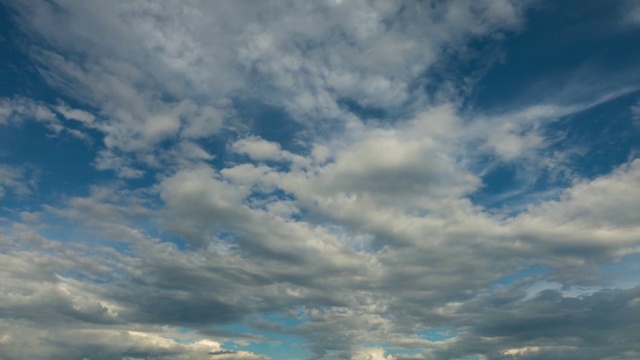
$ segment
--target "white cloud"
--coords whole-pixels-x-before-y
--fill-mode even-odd
[[[22,97],[17,97],[13,98],[0,98],[0,125],[10,125],[19,128],[20,125],[27,121],[35,121],[41,123],[49,130],[50,134],[56,136],[65,133],[88,143],[92,143],[92,138],[85,132],[81,129],[71,127],[61,119],[77,121],[86,126],[91,127],[91,123],[95,120],[95,116],[90,113],[83,110],[69,108],[66,104],[54,106]],[[56,116],[57,112],[61,117]]]
[[[283,151],[278,143],[267,141],[258,137],[254,136],[242,139],[235,142],[231,145],[232,151],[249,156],[252,159],[260,161],[265,160],[281,160],[286,157],[287,153]]]
[[[55,134],[59,134],[63,127],[61,123],[47,105],[25,98],[15,98],[11,99],[5,98],[0,98],[0,125],[7,125],[19,124],[25,121],[36,121],[44,124],[49,130]]]
[[[640,161],[635,160],[616,169],[610,174],[588,181],[579,181],[562,193],[559,200],[543,202],[539,205],[530,207],[528,211],[513,219],[510,226],[515,235],[525,238],[532,244],[543,247],[549,252],[570,263],[574,253],[581,262],[592,257],[605,257],[611,259],[637,251],[637,237],[639,232],[640,194],[636,189],[639,178]]]
[[[471,125],[469,135],[479,137],[483,143],[481,149],[496,154],[500,160],[505,162],[528,161],[538,161],[541,157],[540,152],[552,146],[551,140],[543,132],[547,126],[568,116],[578,114],[636,91],[637,87],[624,87],[624,88],[611,91],[584,102],[566,105],[556,104],[536,104],[510,113],[476,119]]]
[[[396,358],[391,355],[385,356],[385,350],[382,348],[365,348],[367,349],[362,349],[359,353],[351,357],[351,360],[396,360]]]
[[[225,350],[220,345],[231,338],[256,339],[252,334],[230,334],[222,325],[244,322],[255,329],[305,337],[311,355],[373,360],[524,356],[581,352],[580,347],[558,347],[568,340],[584,345],[595,336],[573,309],[575,302],[589,310],[584,317],[612,331],[605,314],[613,313],[624,337],[637,331],[637,291],[630,287],[609,295],[603,287],[578,296],[554,286],[600,283],[599,266],[638,252],[640,161],[632,159],[612,172],[592,178],[573,177],[556,199],[541,201],[514,215],[497,215],[474,203],[471,197],[483,187],[482,178],[492,167],[506,164],[526,170],[535,183],[538,170],[564,166],[568,156],[548,160],[554,141],[544,134],[550,124],[636,90],[628,87],[582,103],[552,102],[530,105],[497,115],[461,111],[455,96],[432,102],[423,89],[439,81],[429,73],[455,53],[464,58],[467,44],[475,39],[498,39],[523,25],[522,15],[529,2],[503,1],[394,2],[390,1],[157,3],[152,1],[95,3],[71,0],[13,5],[22,24],[38,41],[27,50],[44,79],[79,108],[18,98],[0,100],[0,124],[11,125],[33,120],[81,138],[100,134],[102,142],[93,163],[98,170],[114,170],[120,181],[73,190],[73,195],[56,195],[32,211],[17,212],[27,224],[0,223],[1,283],[6,285],[0,296],[0,342],[13,360],[26,348],[33,357],[73,358],[262,359],[266,356]],[[260,132],[252,105],[283,110],[282,119],[263,119],[265,127],[277,133],[281,122],[296,121],[299,133],[271,137]],[[0,191],[29,194],[33,189],[23,168],[0,166]],[[419,335],[420,330],[449,327],[456,338],[434,342]],[[262,318],[264,314],[295,317],[302,323],[288,326]],[[610,337],[597,337],[609,352],[632,351],[633,341],[613,351]],[[384,346],[423,353],[389,355]],[[544,265],[548,273],[526,275],[531,265]],[[555,287],[535,289],[543,277]],[[564,327],[553,321],[566,318],[574,321]],[[379,109],[384,119],[364,116]],[[42,234],[62,234],[57,241]]]
[[[280,1],[250,6],[233,2],[210,4],[198,3],[158,5],[152,2],[92,4],[75,1],[47,3],[30,6],[16,2],[15,8],[25,25],[52,45],[48,48],[33,47],[29,55],[38,62],[41,73],[53,86],[98,111],[101,122],[92,121],[95,115],[61,105],[56,108],[62,116],[80,121],[102,132],[108,158],[127,157],[132,153],[149,153],[154,146],[166,140],[207,138],[219,132],[226,120],[233,117],[233,100],[241,93],[286,108],[295,119],[310,126],[319,126],[309,120],[335,121],[356,125],[358,117],[340,104],[345,100],[354,101],[363,107],[383,107],[398,112],[406,106],[412,107],[425,102],[424,94],[414,86],[416,79],[437,62],[443,48],[463,50],[467,40],[519,28],[526,3],[501,0],[477,2],[471,5],[461,1],[434,4],[428,11],[419,4],[384,2],[367,2],[292,4]],[[138,169],[123,172],[102,162],[99,169],[112,169],[130,178]],[[61,56],[66,50],[81,54],[78,58]],[[141,166],[136,161],[122,161],[134,166]]]
[[[95,116],[88,112],[83,110],[70,108],[67,104],[63,104],[55,107],[55,110],[67,119],[81,122],[86,123],[91,123],[95,121]]]

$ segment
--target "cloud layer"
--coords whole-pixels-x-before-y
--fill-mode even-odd
[[[18,90],[0,99],[0,129],[35,144],[37,136],[67,152],[76,172],[51,177],[57,167],[7,147],[0,158],[0,200],[4,202],[0,223],[0,359],[256,359],[333,358],[359,360],[446,359],[626,359],[640,357],[634,335],[640,331],[640,280],[637,275],[640,246],[640,161],[634,139],[638,139],[636,87],[604,87],[549,101],[514,102],[495,112],[468,105],[509,40],[528,30],[527,18],[541,7],[533,1],[383,1],[151,2],[58,0],[46,2],[1,2],[20,41],[12,42],[32,64],[32,75],[56,96],[40,98]],[[573,120],[585,118],[596,129],[599,109],[624,105],[624,118],[605,127],[618,157],[606,158],[592,147]]]

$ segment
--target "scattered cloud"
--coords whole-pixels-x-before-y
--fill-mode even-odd
[[[0,198],[4,197],[8,192],[18,196],[24,196],[31,195],[37,186],[38,180],[37,172],[31,171],[26,167],[19,167],[0,164]]]
[[[637,87],[602,85],[547,75],[545,95],[483,108],[481,88],[497,89],[514,74],[481,56],[487,50],[508,53],[528,46],[530,31],[537,31],[535,17],[555,11],[532,1],[356,1],[179,3],[54,1],[37,3],[22,1],[1,4],[10,11],[10,27],[24,38],[19,52],[33,64],[39,85],[56,96],[11,95],[0,98],[0,136],[26,142],[30,157],[0,143],[0,260],[5,266],[0,271],[0,359],[252,359],[332,358],[357,360],[456,359],[618,359],[640,357],[633,334],[640,332],[640,280],[634,275],[640,250],[640,161],[637,155]],[[37,152],[60,153],[68,173],[54,175],[36,170],[49,165]],[[609,137],[606,148],[588,144],[593,137]],[[34,141],[42,132],[55,146],[45,148]],[[460,74],[442,70],[460,64]],[[497,208],[505,198],[513,208]],[[592,78],[606,78],[603,69]]]

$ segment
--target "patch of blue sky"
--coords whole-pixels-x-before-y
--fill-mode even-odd
[[[590,179],[609,173],[615,168],[639,155],[640,129],[633,121],[630,108],[637,103],[640,93],[635,90],[585,110],[565,116],[557,121],[551,123],[544,128],[543,136],[552,145],[538,155],[542,158],[550,158],[549,162],[557,161],[557,167],[539,169],[532,177],[531,170],[519,163],[501,163],[494,166],[482,176],[483,187],[469,197],[473,202],[488,209],[507,209],[513,213],[524,210],[528,205],[558,197],[563,189],[569,186],[575,179]]]
[[[503,286],[508,286],[521,281],[524,280],[535,278],[548,273],[550,270],[545,266],[537,264],[534,264],[527,267],[521,271],[517,273],[505,276],[498,280],[493,283],[489,288],[489,290],[495,289],[496,287]]]
[[[624,256],[614,263],[607,264],[602,267],[601,272],[609,284],[609,286],[617,288],[632,288],[640,284],[640,254],[629,254],[631,255]]]
[[[444,327],[442,328],[434,328],[419,330],[417,333],[418,336],[424,339],[434,342],[439,342],[449,340],[455,338],[459,335],[454,328],[450,327]]]
[[[162,229],[159,227],[154,228],[152,225],[148,228],[148,232],[145,232],[145,234],[159,242],[170,244],[172,246],[174,246],[181,251],[192,249],[198,247],[191,243],[186,239],[178,234],[171,232],[170,230]],[[142,229],[147,231],[147,228]]]
[[[25,165],[36,164],[41,171],[43,180],[38,186],[39,196],[32,197],[33,204],[63,188],[66,195],[82,192],[87,184],[107,179],[109,175],[99,172],[91,164],[95,158],[98,142],[89,143],[72,136],[66,132],[55,134],[42,123],[37,123],[31,119],[25,119],[20,125],[0,126],[0,163]],[[75,108],[81,108],[78,103],[50,87],[42,75],[27,56],[20,41],[21,37],[12,25],[11,16],[6,6],[0,6],[0,70],[0,97],[11,99],[22,97],[49,104],[65,103]],[[13,206],[27,206],[30,202],[26,196],[20,204],[10,204]],[[75,129],[77,125],[70,121],[65,123],[66,129]],[[92,138],[92,131],[84,129]]]
[[[188,334],[192,332],[192,330],[188,328],[183,327],[179,327],[176,331],[180,334]]]
[[[294,327],[298,326],[304,323],[304,320],[297,318],[293,317],[283,316],[277,313],[269,313],[261,315],[263,319],[268,321],[278,323],[286,329],[290,329]],[[303,314],[300,311],[299,314]]]
[[[571,154],[574,160],[571,164],[571,169],[584,178],[591,178],[608,173],[617,166],[629,160],[629,156],[638,156],[637,152],[640,148],[640,128],[634,123],[630,109],[640,98],[640,91],[633,91],[579,113],[569,116],[548,126],[547,135],[559,134],[563,137],[549,150],[568,152],[575,148],[575,152]]]
[[[519,174],[519,170],[515,164],[505,164],[496,167],[482,177],[483,187],[478,191],[470,195],[471,200],[477,205],[481,205],[487,208],[500,208],[511,205],[519,201],[526,189],[531,187],[531,179],[523,179]]]
[[[58,194],[59,189],[63,189],[66,195],[80,194],[88,190],[88,183],[108,180],[107,175],[96,170],[91,164],[95,156],[95,149],[78,139],[64,134],[52,136],[43,124],[32,121],[25,121],[18,126],[6,126],[0,127],[0,163],[17,167],[28,167],[37,165],[39,176],[33,179],[37,181],[34,191],[39,195],[34,197],[24,196],[20,205],[25,206],[31,202],[35,206],[44,199],[50,199]]]
[[[303,152],[308,149],[303,145],[303,142],[298,141],[298,136],[305,128],[302,124],[292,118],[285,110],[271,106],[263,102],[250,99],[234,99],[234,109],[239,119],[248,119],[247,129],[251,131],[241,135],[256,135],[268,141],[277,142],[283,149],[297,153]]]
[[[261,209],[266,209],[266,206],[274,201],[295,201],[296,197],[294,194],[286,192],[279,188],[274,188],[270,189],[255,189],[258,191],[254,191],[244,200],[252,206],[250,207]]]
[[[636,45],[639,28],[623,28],[614,22],[618,20],[619,3],[611,2],[570,0],[565,2],[548,2],[529,11],[526,29],[517,35],[505,38],[501,48],[508,50],[497,64],[492,66],[479,84],[470,100],[474,108],[492,112],[511,110],[527,104],[554,101],[567,103],[589,101],[593,95],[592,90],[607,88],[618,89],[627,85],[637,85],[640,74],[632,70],[640,60],[640,50]]]
[[[490,66],[467,100],[468,108],[488,114],[502,114],[537,104],[578,105],[596,101],[606,93],[613,93],[623,88],[633,88],[640,80],[640,74],[634,69],[640,58],[640,52],[635,45],[638,34],[638,28],[625,28],[612,24],[619,9],[614,3],[571,1],[570,12],[564,5],[550,4],[529,11],[527,29],[516,35],[508,37],[500,46],[509,50],[501,59]],[[499,164],[483,174],[484,187],[471,196],[473,202],[489,209],[505,209],[513,214],[523,210],[529,204],[554,198],[576,178],[592,178],[609,172],[637,153],[640,142],[640,131],[632,119],[630,108],[638,102],[638,91],[632,91],[580,112],[570,114],[549,123],[543,130],[543,135],[552,145],[538,156],[551,158],[561,151],[568,161],[561,175],[548,171],[537,172],[533,177],[517,164]]]
[[[242,334],[250,334],[255,337],[261,337],[266,340],[253,340],[245,341],[241,339],[232,338],[223,343],[222,347],[227,349],[248,351],[267,355],[275,359],[290,360],[296,360],[310,358],[310,352],[304,348],[309,344],[307,340],[298,336],[267,331],[253,328],[245,323],[221,326],[221,329]],[[275,321],[281,324],[286,328],[295,326],[299,324],[298,320],[282,317],[275,315],[266,315],[264,320]]]
[[[158,225],[161,220],[151,218],[144,221],[136,221],[136,229],[142,232],[143,235],[156,241],[171,244],[181,251],[198,249],[201,244],[192,242],[187,238],[176,232],[173,232],[170,227],[162,226]],[[239,234],[237,232],[221,227],[212,230],[203,236],[215,242],[221,249],[230,250],[236,246],[235,240]]]
[[[342,98],[344,99],[339,99],[337,103],[348,111],[352,113],[357,114],[359,118],[366,121],[371,119],[378,120],[382,120],[389,121],[389,115],[387,111],[383,108],[371,105],[364,105],[353,99],[349,98]]]
[[[468,197],[476,205],[482,206],[491,213],[501,214],[507,216],[513,216],[527,209],[528,205],[534,205],[544,201],[557,199],[565,188],[558,183],[562,182],[553,178],[552,174],[544,170],[532,176],[529,169],[520,168],[514,164],[501,164],[494,168],[482,177],[483,187]]]
[[[14,26],[8,8],[0,5],[0,97],[5,97],[22,96],[44,100],[55,100],[59,95],[44,82],[41,75],[34,66],[32,62],[25,53],[21,41],[24,38]]]

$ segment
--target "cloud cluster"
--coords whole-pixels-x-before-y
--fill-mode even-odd
[[[557,200],[546,201],[508,219],[487,214],[464,198],[477,184],[460,191],[460,184],[450,180],[452,163],[429,170],[411,186],[403,183],[395,200],[373,184],[349,186],[362,167],[338,165],[371,141],[365,138],[333,155],[334,161],[318,164],[309,157],[300,168],[281,170],[265,165],[238,165],[218,171],[204,166],[184,169],[164,179],[157,188],[165,207],[155,210],[144,206],[139,193],[96,188],[88,198],[69,198],[62,209],[49,208],[49,214],[78,221],[92,229],[105,229],[98,236],[128,244],[128,256],[114,249],[47,240],[25,225],[17,224],[3,242],[7,268],[3,276],[8,288],[4,314],[18,317],[24,328],[8,332],[29,331],[29,324],[47,319],[49,327],[69,323],[74,340],[80,324],[87,337],[77,341],[120,356],[140,354],[185,354],[201,347],[155,339],[153,350],[144,345],[150,331],[166,336],[182,326],[208,335],[210,326],[247,321],[255,328],[305,337],[312,342],[308,349],[320,357],[334,352],[344,357],[385,356],[377,350],[362,354],[360,345],[381,342],[402,349],[427,349],[420,355],[393,355],[399,358],[450,358],[482,353],[492,358],[517,356],[581,357],[590,337],[604,330],[551,337],[545,333],[599,321],[617,307],[632,329],[636,324],[638,293],[633,288],[612,293],[599,289],[579,295],[551,289],[533,290],[541,276],[527,275],[520,282],[485,291],[497,281],[536,263],[549,267],[547,278],[570,286],[601,284],[596,266],[638,252],[637,183],[640,172],[637,160],[624,165],[607,176],[575,183]],[[377,166],[391,166],[396,171],[415,171],[404,165],[428,138],[419,141],[388,142],[396,147],[392,157],[366,169],[377,173]],[[189,243],[185,249],[149,236],[134,218],[147,218]],[[418,336],[420,329],[454,327],[457,337],[447,341],[434,341]],[[304,320],[300,325],[289,327],[246,315],[276,313]],[[599,345],[607,354],[633,354],[632,341],[625,347],[612,338]],[[379,133],[371,136],[402,137],[417,133],[412,126],[410,132]],[[611,320],[609,331],[634,332]],[[430,195],[431,178],[435,178],[438,190]],[[531,326],[532,318],[541,324],[539,333]],[[275,191],[286,191],[291,196],[274,196]],[[38,337],[69,343],[45,334]],[[112,337],[125,344],[109,345]],[[48,344],[41,352],[55,351]]]
[[[53,102],[22,98],[0,99],[0,125],[13,129],[30,120],[44,126],[52,137],[69,134],[99,145],[91,167],[115,172],[115,178],[87,179],[86,189],[60,189],[20,216],[0,218],[0,295],[0,359],[270,359],[248,345],[282,343],[282,336],[306,340],[299,344],[313,359],[334,358],[358,360],[451,359],[475,356],[480,359],[618,359],[640,357],[633,335],[640,331],[640,292],[636,272],[640,241],[640,162],[634,152],[607,173],[583,175],[572,168],[570,152],[559,150],[556,123],[634,93],[635,88],[618,89],[579,103],[534,103],[496,115],[462,108],[458,90],[470,79],[450,78],[438,68],[448,61],[473,57],[474,41],[498,42],[523,26],[529,1],[271,1],[258,3],[189,1],[183,2],[58,0],[46,2],[19,1],[6,5],[30,42],[23,47],[43,79],[61,95]],[[488,186],[487,174],[506,168],[536,185],[547,177],[560,179],[550,195],[533,192],[521,197],[522,206],[502,212],[476,200]],[[0,193],[24,195],[34,191],[21,167],[0,165]],[[267,116],[261,122],[293,122],[298,130],[277,136],[260,129],[246,108],[279,109],[277,121]],[[247,331],[228,330],[238,323],[248,327]]]
[[[55,88],[97,110],[99,114],[91,126],[104,134],[104,153],[98,162],[99,169],[113,169],[125,177],[139,177],[142,172],[128,170],[131,164],[151,164],[155,147],[166,141],[197,139],[214,135],[226,124],[240,120],[234,114],[234,101],[258,99],[285,109],[296,119],[312,127],[356,126],[359,117],[344,104],[353,103],[362,108],[383,108],[391,114],[400,114],[424,104],[427,98],[418,79],[446,52],[464,53],[468,39],[490,37],[519,27],[526,3],[502,0],[467,3],[463,1],[422,4],[409,2],[365,1],[343,2],[323,1],[306,4],[277,1],[252,6],[231,2],[208,4],[195,1],[180,4],[145,2],[131,3],[123,1],[104,4],[64,1],[42,4],[16,2],[12,7],[23,26],[43,39],[29,48],[29,55],[38,62],[40,74]],[[137,153],[133,160],[128,157],[131,152]]]

